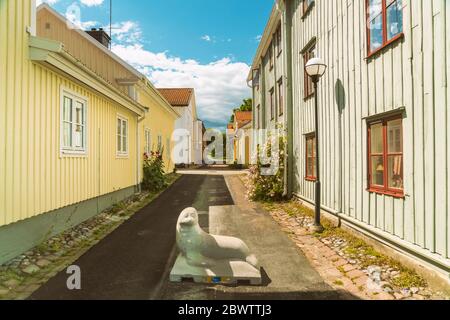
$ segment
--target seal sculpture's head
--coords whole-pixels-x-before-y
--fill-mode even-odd
[[[188,208],[184,210],[183,210],[179,217],[177,225],[181,227],[181,228],[188,227],[192,227],[198,225],[199,221],[198,217],[198,213],[196,209],[194,208]]]

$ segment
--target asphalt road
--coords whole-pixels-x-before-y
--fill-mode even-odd
[[[30,297],[31,300],[108,300],[123,299],[144,300],[158,298],[158,291],[164,280],[168,270],[173,264],[176,257],[175,242],[175,228],[178,217],[182,210],[193,205],[199,211],[207,212],[210,206],[232,205],[233,201],[226,184],[223,176],[184,175],[158,198],[109,235],[73,264],[81,267],[81,290],[69,291],[66,286],[68,275],[63,271],[43,286]]]

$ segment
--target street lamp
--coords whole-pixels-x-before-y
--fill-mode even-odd
[[[319,119],[318,96],[318,83],[320,79],[324,74],[327,68],[327,66],[323,60],[317,57],[309,60],[306,65],[305,68],[306,73],[310,76],[314,85],[315,111],[315,124],[316,146],[316,164],[315,201],[315,221],[313,229],[314,232],[319,233],[323,232],[325,230],[321,224],[321,185],[320,176],[319,137],[320,137],[319,130]]]

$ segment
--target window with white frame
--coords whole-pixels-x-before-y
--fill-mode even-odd
[[[146,154],[150,154],[152,150],[151,141],[151,131],[149,129],[145,129],[145,152]]]
[[[117,116],[117,154],[120,156],[127,156],[128,154],[128,119],[125,118],[121,116]]]
[[[87,100],[66,91],[62,91],[61,114],[61,151],[65,154],[82,154],[86,153],[87,136],[86,138],[87,129],[86,127],[87,121]]]

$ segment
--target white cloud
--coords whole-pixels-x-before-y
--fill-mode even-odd
[[[211,37],[209,35],[205,35],[200,38],[203,40],[209,42],[211,42]]]
[[[104,1],[105,0],[80,0],[80,4],[81,3],[86,6],[90,7],[102,5]],[[43,3],[48,3],[49,5],[53,5],[60,1],[61,0],[36,0],[36,5],[38,6]]]
[[[262,40],[262,35],[257,35],[255,38],[256,41],[259,42]]]
[[[167,52],[155,53],[147,50],[140,44],[129,45],[125,44],[117,44],[113,46],[112,50],[147,76],[154,83],[156,87],[191,87],[195,88],[198,107],[199,111],[199,117],[203,120],[216,123],[226,124],[230,116],[233,109],[241,103],[242,99],[249,97],[251,93],[246,82],[246,78],[249,71],[249,66],[241,62],[233,62],[229,58],[225,58],[206,64],[202,64],[194,60],[188,59],[184,60],[180,58],[171,56]]]
[[[234,61],[231,57],[219,58],[212,62],[204,64],[192,59],[184,59],[172,56],[167,52],[154,52],[146,49],[142,44],[142,32],[137,22],[127,21],[113,25],[114,44],[111,50],[119,56],[145,74],[156,87],[191,87],[195,89],[199,117],[203,120],[212,123],[225,125],[228,121],[234,108],[240,105],[243,99],[251,96],[251,91],[247,84],[246,79],[250,68],[246,63]],[[211,41],[212,37],[208,36]]]
[[[81,22],[80,26],[82,30],[90,30],[90,29],[99,25],[101,24],[97,21],[84,21],[86,22]]]
[[[112,34],[114,38],[114,41],[121,43],[139,43],[142,39],[142,31],[140,28],[139,24],[133,21],[123,21],[125,22],[116,23],[112,25]],[[110,25],[104,27],[105,30],[110,30]]]
[[[59,1],[60,0],[36,0],[36,6],[38,6],[43,3],[48,3],[49,5],[53,5]]]
[[[201,39],[207,41],[207,42],[211,42],[212,41],[211,37],[206,34],[205,35],[201,37]]]
[[[95,6],[99,6],[99,5],[103,4],[104,0],[80,0],[81,3],[89,7]]]

